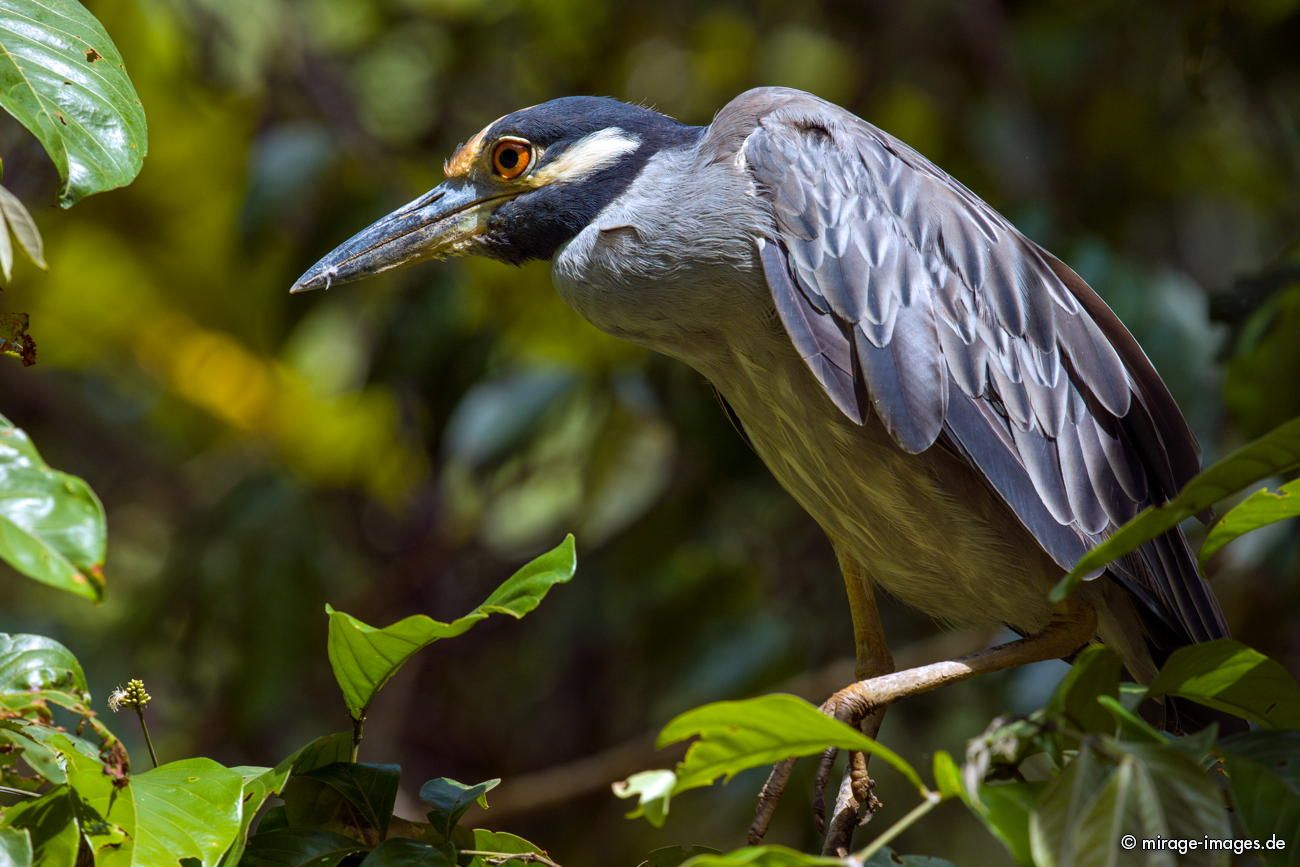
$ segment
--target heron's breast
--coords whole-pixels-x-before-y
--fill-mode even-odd
[[[953,622],[1005,622],[1030,630],[1040,627],[1049,615],[1050,560],[1002,503],[962,460],[938,447],[916,456],[901,451],[874,417],[861,427],[839,413],[792,350],[734,351],[730,374],[712,377],[737,414],[759,455],[781,484],[822,527],[837,547],[862,563],[871,578],[901,600],[941,620]]]

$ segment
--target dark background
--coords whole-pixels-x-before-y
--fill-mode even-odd
[[[625,821],[607,783],[674,758],[652,752],[646,737],[676,713],[703,702],[789,688],[819,699],[845,677],[852,644],[842,587],[827,544],[734,434],[697,374],[599,334],[557,300],[544,263],[519,269],[478,261],[427,266],[323,294],[288,297],[291,280],[352,231],[436,184],[449,150],[497,115],[574,92],[616,95],[698,123],[753,84],[796,85],[844,105],[924,151],[1082,273],[1140,337],[1213,458],[1300,411],[1300,23],[1292,0],[1222,3],[658,2],[618,4],[573,0],[105,0],[87,3],[117,40],[149,114],[150,153],[137,183],[61,212],[52,206],[57,181],[37,145],[7,118],[0,129],[6,184],[31,205],[47,240],[48,274],[21,263],[3,306],[31,313],[39,365],[0,359],[1,412],[30,431],[50,463],[89,479],[110,515],[109,600],[98,608],[4,573],[0,629],[53,634],[84,659],[98,700],[127,677],[144,677],[154,697],[153,727],[163,759],[204,751],[229,764],[270,763],[310,737],[348,724],[324,654],[325,601],[380,625],[417,611],[448,619],[469,609],[525,559],[576,532],[580,573],[523,623],[492,621],[420,655],[389,685],[372,712],[362,758],[405,764],[405,806],[424,777],[506,778],[482,824],[533,837],[569,867],[634,865],[648,849],[676,842],[740,845],[761,773],[680,798],[664,831]],[[1300,669],[1295,527],[1278,526],[1231,545],[1210,571],[1237,637]],[[881,737],[917,763],[939,747],[958,751],[997,713],[1036,707],[1063,669],[1054,663],[917,698],[891,710]],[[973,864],[1005,861],[1003,850],[954,804],[901,839],[899,848]],[[899,661],[915,664],[974,647],[994,636],[953,634],[889,601],[884,616]],[[812,846],[804,773],[779,815],[773,841]],[[883,823],[913,804],[904,783],[882,770]]]

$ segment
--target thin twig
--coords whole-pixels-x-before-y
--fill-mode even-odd
[[[755,817],[748,832],[748,844],[757,846],[766,834],[781,796],[787,785],[795,764],[796,759],[788,759],[774,765],[759,794]]]
[[[358,760],[359,756],[359,748],[364,735],[364,728],[366,717],[364,709],[359,715],[353,718],[352,748],[351,751],[351,762],[355,764]]]
[[[10,795],[19,797],[30,798],[37,798],[41,797],[40,793],[34,792],[27,790],[0,785],[0,794]]]
[[[614,746],[569,762],[506,780],[494,793],[492,812],[499,819],[540,811],[585,795],[608,789],[611,780],[620,779],[664,758],[655,748],[655,732],[647,732]],[[938,633],[905,646],[895,657],[901,666],[906,667],[937,658],[950,658],[986,644],[989,630],[973,629]],[[771,687],[770,691],[790,693],[817,702],[854,679],[855,660],[844,657],[824,667],[798,676]]]

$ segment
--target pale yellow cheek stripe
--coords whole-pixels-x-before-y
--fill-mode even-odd
[[[624,155],[636,150],[641,144],[640,140],[618,128],[608,128],[591,134],[574,143],[553,161],[531,175],[528,182],[539,186],[562,181],[576,181],[588,176],[616,162]]]
[[[541,186],[561,181],[576,181],[610,165],[624,155],[636,150],[641,144],[639,139],[616,127],[597,131],[576,142],[549,165],[524,177],[520,182],[532,186]],[[463,144],[444,164],[444,172],[449,179],[468,176],[481,159],[483,150],[488,144],[485,140],[487,132],[498,122],[494,121]]]

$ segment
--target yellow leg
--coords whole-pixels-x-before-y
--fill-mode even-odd
[[[888,647],[879,615],[874,589],[861,564],[837,551],[848,598],[854,631],[856,664],[855,677],[860,682],[894,673],[894,661]],[[881,805],[873,793],[874,783],[868,772],[869,756],[853,752],[849,758],[849,765],[837,794],[829,823],[822,822],[825,831],[823,854],[844,855],[854,828],[866,822]],[[833,750],[824,757],[817,777],[815,809],[818,819],[822,820],[825,788],[835,757]],[[868,737],[877,737],[887,707],[882,704],[871,709],[857,724]]]
[[[861,682],[893,672],[894,664],[880,620],[873,587],[859,563],[836,551],[847,594],[853,628],[855,649],[855,677]],[[777,764],[760,792],[755,818],[749,833],[749,841],[756,844],[762,840],[794,765],[792,760]],[[848,797],[854,800],[850,809],[837,802],[832,822],[844,821],[839,814],[847,812],[850,823],[857,823],[859,796],[863,803],[874,803],[870,793],[871,782],[867,774],[866,757],[857,753],[851,760],[851,769],[846,781]],[[875,737],[883,720],[884,705],[862,717],[861,728],[868,736]],[[818,802],[815,808],[820,820],[824,811],[821,794],[830,770],[829,761],[824,761],[817,783]],[[831,754],[827,758],[832,762],[835,756]]]

